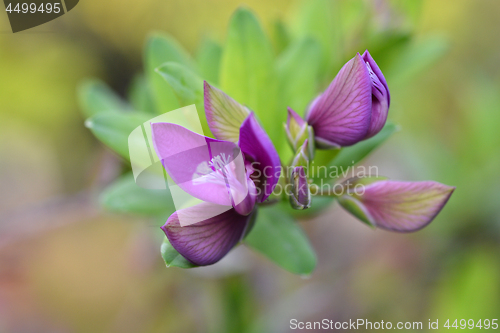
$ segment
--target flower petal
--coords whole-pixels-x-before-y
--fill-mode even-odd
[[[192,196],[201,200],[225,206],[235,206],[244,200],[248,194],[248,178],[245,172],[244,160],[240,150],[235,143],[208,138],[193,132],[179,125],[168,123],[152,123],[152,138],[155,150],[168,174],[176,185]]]
[[[325,92],[313,101],[307,113],[306,118],[307,122],[313,127],[317,144],[321,148],[335,147],[352,145],[363,139],[366,135],[370,126],[372,99],[371,97],[372,87],[370,76],[367,67],[358,52],[356,56],[344,65]]]
[[[362,54],[362,58],[366,65],[370,74],[370,77],[372,81],[372,114],[371,123],[366,138],[372,137],[380,131],[384,126],[386,122],[390,103],[390,95],[386,80],[380,69],[367,50]]]
[[[379,67],[371,56],[367,49],[363,54],[362,57],[365,62],[365,63],[369,63],[370,66],[374,73],[378,78],[384,87],[386,89],[387,93],[388,104],[390,105],[390,94],[388,86],[385,78],[382,72]]]
[[[229,141],[233,142],[237,142],[239,137],[239,128],[250,112],[247,108],[237,102],[222,91],[210,85],[205,80],[204,85],[204,98],[205,112],[209,127],[212,132],[217,139]]]
[[[254,180],[257,186],[260,190],[259,201],[262,202],[267,199],[274,189],[279,179],[281,171],[281,165],[279,156],[273,144],[265,131],[260,125],[252,112],[243,123],[240,129],[239,145],[247,160],[247,162],[251,162],[253,169],[257,169],[260,177]]]
[[[202,204],[179,211],[171,215],[162,229],[165,233],[173,247],[185,258],[194,264],[201,266],[214,264],[226,255],[242,238],[245,233],[248,223],[251,220],[252,214],[245,216],[240,215],[233,209],[224,212],[217,216],[204,219],[204,212],[210,203],[202,203]],[[189,216],[193,219],[199,219],[201,222],[182,227],[179,222],[179,214]]]
[[[350,189],[351,196],[346,195],[339,199],[342,206],[364,221],[380,228],[393,231],[406,232],[416,231],[428,225],[442,209],[450,197],[455,188],[431,181],[415,182],[392,181],[388,180],[381,180],[369,184],[358,190],[360,194],[356,194]]]

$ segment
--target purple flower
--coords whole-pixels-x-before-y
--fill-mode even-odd
[[[245,235],[256,209],[256,204],[265,201],[272,192],[278,181],[281,169],[279,157],[270,139],[257,121],[254,114],[230,98],[221,91],[205,83],[205,107],[210,128],[217,138],[223,137],[225,140],[214,139],[197,134],[181,126],[169,123],[152,123],[152,137],[155,150],[169,176],[178,188],[203,202],[194,206],[178,210],[170,216],[162,228],[174,248],[186,259],[199,266],[214,264],[227,254]]]
[[[373,136],[379,132],[386,122],[390,101],[390,96],[386,81],[382,73],[367,50],[362,56],[358,53],[355,57],[345,64],[327,89],[311,103],[306,115],[306,120],[314,129],[316,144],[319,148],[327,148],[349,146]]]
[[[455,188],[431,181],[411,182],[363,178],[354,180],[342,196],[338,199],[341,206],[369,225],[392,231],[405,232],[411,232],[419,230],[429,224],[441,210],[449,199]]]

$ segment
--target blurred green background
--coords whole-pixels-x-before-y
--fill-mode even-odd
[[[194,56],[201,42],[208,37],[223,45],[230,15],[241,3],[235,0],[181,0],[108,1],[84,0],[71,12],[48,24],[12,35],[6,15],[0,17],[0,332],[288,332],[290,318],[305,321],[365,319],[376,321],[419,321],[455,319],[500,319],[500,210],[497,202],[500,198],[500,134],[500,76],[498,31],[500,27],[500,2],[490,1],[331,1],[332,13],[311,11],[310,17],[329,15],[327,27],[299,21],[313,31],[325,29],[340,33],[343,41],[333,64],[342,62],[369,47],[387,78],[392,100],[389,118],[403,129],[365,162],[394,179],[413,180],[431,179],[458,187],[447,206],[431,225],[416,234],[396,234],[371,230],[333,205],[324,214],[302,222],[318,255],[318,267],[308,279],[292,275],[243,247],[215,267],[194,270],[166,269],[158,251],[162,235],[156,224],[143,218],[112,214],[101,209],[96,200],[101,190],[122,172],[122,161],[97,141],[85,126],[77,102],[77,86],[86,78],[97,76],[125,97],[134,75],[142,71],[142,50],[147,37],[152,31],[163,31],[173,36]],[[309,7],[300,2],[253,0],[244,3],[258,15],[279,53],[276,22],[296,22]],[[324,81],[330,81],[341,66],[333,66]],[[323,47],[334,47],[324,40]]]

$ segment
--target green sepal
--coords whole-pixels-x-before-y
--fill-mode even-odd
[[[161,255],[167,267],[177,267],[186,269],[190,268],[199,267],[192,263],[179,254],[175,249],[170,243],[167,237],[165,237],[163,242],[161,246]]]

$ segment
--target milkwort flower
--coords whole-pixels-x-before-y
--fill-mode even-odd
[[[363,55],[358,54],[343,66],[328,88],[310,104],[304,120],[292,109],[288,107],[288,119],[285,127],[289,141],[296,154],[291,166],[299,165],[299,161],[310,162],[305,153],[305,147],[314,140],[316,147],[328,149],[349,146],[375,135],[383,128],[386,122],[390,103],[390,93],[384,76],[369,52],[365,51]],[[350,179],[342,184],[344,189],[340,195],[328,192],[323,193],[313,184],[315,194],[334,195],[342,207],[362,221],[372,226],[392,231],[409,232],[418,230],[429,224],[445,205],[455,188],[431,181],[421,182],[406,182],[369,177],[365,178]],[[303,190],[291,194],[290,201],[294,209],[306,209],[310,204],[299,204],[298,200],[308,203],[305,187],[299,187]],[[298,189],[298,183],[307,183],[307,176],[297,170],[289,181],[294,189]],[[307,142],[301,148],[297,148],[296,142]],[[360,185],[362,189],[362,194],[356,191]],[[313,127],[308,133],[306,129]],[[308,154],[313,157],[313,152]]]
[[[196,205],[178,210],[170,216],[162,228],[172,245],[181,255],[194,264],[201,266],[215,263],[227,254],[247,233],[256,212],[256,204],[261,203],[269,197],[277,183],[281,172],[279,156],[267,134],[261,127],[253,113],[222,92],[205,82],[204,89],[205,110],[209,126],[216,139],[209,138],[190,131],[182,126],[170,123],[152,123],[152,137],[155,150],[168,174],[176,185],[191,196],[202,201]]]
[[[352,145],[362,140],[372,137],[382,129],[387,119],[390,102],[390,93],[385,79],[381,71],[369,53],[365,51],[363,55],[358,54],[343,66],[328,88],[312,102],[306,113],[306,121],[314,130],[316,145],[320,148],[338,148]]]

